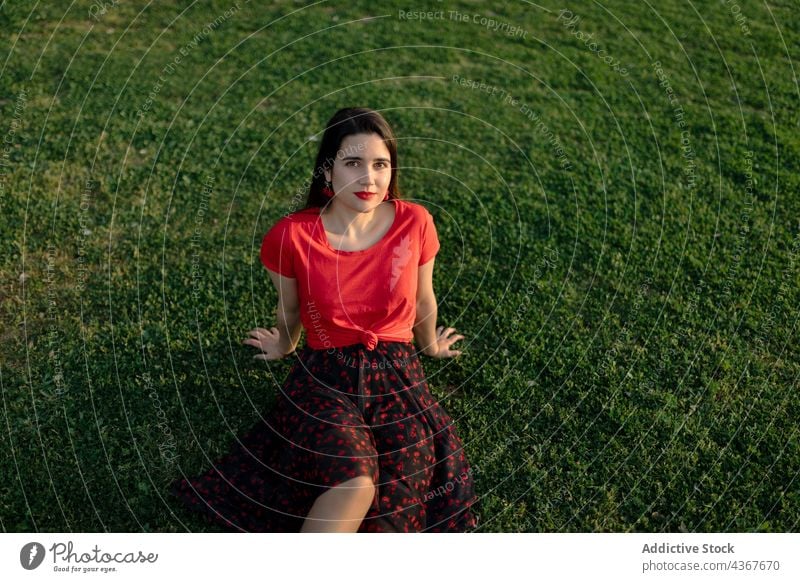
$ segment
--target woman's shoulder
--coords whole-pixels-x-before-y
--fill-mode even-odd
[[[292,241],[296,242],[299,234],[304,230],[302,225],[312,219],[317,209],[303,209],[285,214],[277,219],[271,226],[264,235],[262,243],[266,246],[285,245],[287,242]]]
[[[320,208],[316,207],[309,207],[288,213],[283,216],[281,220],[287,220],[291,222],[302,222],[315,219],[319,216]]]
[[[285,214],[275,222],[271,230],[282,231],[292,230],[299,225],[308,226],[312,228],[316,228],[318,224],[320,208],[315,207],[305,208]],[[396,217],[400,222],[413,223],[421,225],[426,223],[432,217],[427,208],[421,204],[401,199],[393,199],[396,210]]]
[[[425,221],[430,213],[425,206],[421,204],[401,199],[395,199],[397,210],[410,220],[417,222]]]
[[[271,229],[285,230],[290,229],[292,225],[312,222],[316,220],[319,214],[319,208],[305,208],[299,210],[287,213],[282,216],[275,221]]]

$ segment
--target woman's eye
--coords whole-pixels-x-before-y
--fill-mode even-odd
[[[388,164],[385,162],[376,162],[375,166],[382,169],[388,167]],[[353,160],[346,162],[346,166],[351,167],[355,167],[360,163],[357,161],[351,161]]]

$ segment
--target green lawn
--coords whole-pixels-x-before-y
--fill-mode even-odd
[[[249,328],[274,326],[275,293],[257,256],[262,235],[279,217],[296,207],[319,143],[310,139],[339,106],[368,106],[382,111],[400,137],[401,190],[433,213],[442,245],[434,278],[441,322],[465,334],[459,360],[423,360],[433,392],[455,420],[476,471],[482,531],[797,531],[800,518],[798,303],[800,296],[800,107],[798,2],[687,2],[575,4],[508,2],[489,10],[480,2],[378,3],[290,3],[269,9],[245,2],[151,3],[36,3],[26,0],[0,6],[0,393],[0,527],[5,531],[213,531],[166,498],[166,486],[180,474],[203,471],[272,405],[291,362],[253,363],[253,349],[240,343]],[[424,19],[411,19],[411,10],[442,11]]]

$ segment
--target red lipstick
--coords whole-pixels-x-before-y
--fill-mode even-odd
[[[355,192],[355,195],[364,200],[368,200],[369,199],[376,194],[375,192],[359,191],[360,192]]]

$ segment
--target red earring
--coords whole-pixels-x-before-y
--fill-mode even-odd
[[[323,195],[331,199],[334,195],[334,193],[330,186],[331,186],[331,183],[326,181],[326,182],[321,191]]]
[[[389,195],[388,190],[383,200],[384,201],[390,200],[389,199]]]

